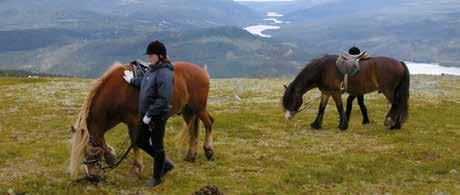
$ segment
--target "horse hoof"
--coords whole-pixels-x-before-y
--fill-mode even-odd
[[[93,176],[89,177],[86,177],[86,178],[91,184],[95,185],[99,185],[103,182],[102,181],[101,177],[97,176]]]
[[[196,154],[194,155],[190,153],[188,154],[187,155],[184,159],[184,161],[191,162],[195,162],[196,160]]]
[[[109,159],[111,160],[107,159],[106,158],[106,162],[109,167],[112,167],[116,165],[116,159]]]
[[[196,158],[189,157],[185,157],[184,160],[184,161],[191,162],[195,162],[196,160]]]
[[[214,154],[213,149],[209,148],[204,148],[206,159],[207,157],[208,161],[214,161]]]
[[[384,120],[384,125],[387,127],[391,128],[391,127],[393,123],[392,119],[390,117],[386,117],[385,122]]]
[[[395,124],[391,125],[390,130],[397,130],[401,128],[401,126],[398,122],[398,124]]]
[[[321,125],[317,123],[313,123],[309,126],[313,129],[316,129],[317,130],[321,129]]]
[[[346,120],[340,119],[339,124],[339,129],[343,131],[347,130],[348,126],[348,121]]]
[[[138,177],[140,179],[144,178],[143,177],[142,172],[143,172],[143,168],[140,168],[133,166],[130,171],[131,174]]]
[[[348,124],[341,124],[340,126],[339,124],[339,129],[343,131],[347,130],[348,128]]]
[[[363,120],[362,123],[363,125],[370,124],[369,120]]]
[[[105,160],[109,167],[111,167],[115,165],[117,161],[116,162],[116,158],[115,156],[110,154],[111,155],[104,155]]]

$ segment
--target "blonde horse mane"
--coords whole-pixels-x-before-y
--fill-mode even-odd
[[[72,127],[75,131],[72,136],[71,141],[72,148],[71,149],[70,161],[69,165],[68,170],[71,176],[74,177],[78,174],[81,163],[84,157],[84,150],[89,141],[89,137],[87,120],[92,106],[93,100],[96,95],[103,85],[109,78],[112,73],[117,69],[122,68],[122,64],[117,62],[93,83],[91,89],[87,95],[83,104],[81,108],[76,121]]]

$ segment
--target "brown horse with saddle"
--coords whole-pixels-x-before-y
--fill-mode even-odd
[[[314,88],[318,88],[321,92],[321,99],[317,116],[311,127],[319,130],[322,126],[323,115],[327,104],[330,97],[332,97],[336,104],[340,119],[339,128],[345,131],[348,127],[347,113],[344,112],[341,96],[343,92],[347,92],[353,97],[357,96],[362,98],[362,95],[376,91],[381,92],[391,104],[391,108],[385,118],[384,124],[391,129],[400,129],[402,124],[406,121],[408,114],[409,89],[410,77],[409,71],[405,63],[389,57],[363,57],[363,55],[358,55],[360,59],[359,64],[359,71],[355,71],[353,76],[345,76],[339,69],[337,65],[341,56],[333,55],[325,55],[325,56],[312,60],[295,78],[288,86],[285,86],[285,91],[282,100],[282,105],[285,112],[285,118],[289,120],[294,117],[299,110],[303,103],[302,95]]]
[[[104,135],[106,132],[120,123],[124,123],[128,126],[131,142],[134,143],[134,137],[137,133],[139,121],[138,108],[138,102],[139,90],[129,86],[123,79],[124,70],[138,71],[139,67],[132,64],[127,65],[115,64],[102,76],[95,82],[85,100],[80,112],[77,120],[71,128],[73,133],[72,138],[72,145],[69,169],[72,176],[76,175],[80,169],[81,163],[84,162],[86,175],[90,178],[94,178],[100,168],[102,157],[110,165],[115,163],[115,157],[114,150],[106,142]],[[173,107],[170,115],[181,114],[187,125],[187,129],[183,130],[182,134],[189,138],[189,147],[185,160],[192,161],[196,159],[198,143],[198,133],[200,120],[203,122],[206,130],[204,146],[205,156],[212,161],[214,153],[212,134],[212,125],[214,120],[207,110],[207,103],[210,84],[207,69],[187,62],[174,62],[174,76]],[[133,165],[133,169],[139,176],[144,168],[138,147],[134,146],[135,160]]]

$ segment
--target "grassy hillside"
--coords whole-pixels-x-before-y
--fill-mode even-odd
[[[360,125],[361,119],[356,103],[349,130],[341,133],[337,128],[337,112],[332,100],[326,111],[323,130],[310,130],[309,125],[315,118],[319,91],[314,90],[305,95],[304,100],[313,101],[313,107],[298,115],[293,121],[285,122],[279,101],[283,91],[282,84],[288,83],[291,79],[212,79],[209,110],[216,120],[214,130],[216,161],[207,162],[201,150],[196,163],[182,162],[186,149],[176,144],[175,137],[184,126],[180,118],[172,118],[167,126],[166,145],[167,154],[176,164],[177,168],[167,176],[164,184],[154,189],[144,188],[145,181],[151,177],[151,159],[144,155],[145,170],[143,179],[139,179],[129,173],[132,155],[118,168],[106,174],[107,180],[98,187],[85,182],[76,183],[70,180],[66,172],[70,133],[67,129],[75,119],[81,104],[93,80],[70,78],[26,78],[0,77],[0,195],[10,190],[38,194],[86,194],[103,193],[132,194],[136,193],[189,194],[205,185],[213,184],[226,194],[300,194],[323,193],[405,194],[454,193],[460,191],[460,121],[460,77],[441,76],[413,76],[411,85],[410,118],[401,130],[391,131],[383,127],[383,118],[388,109],[383,96],[375,93],[365,96],[372,124],[366,126]],[[108,134],[109,143],[116,146],[128,135],[125,125],[119,125]],[[238,101],[233,97],[237,93],[242,100]]]

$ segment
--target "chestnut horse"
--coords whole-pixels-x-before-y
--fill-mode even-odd
[[[407,67],[405,63],[388,57],[374,57],[360,61],[360,72],[354,76],[348,78],[348,93],[353,96],[359,96],[379,90],[391,104],[391,108],[385,118],[384,124],[391,129],[400,129],[402,124],[405,122],[408,116],[408,107],[410,75]],[[331,95],[336,104],[340,119],[338,127],[342,130],[348,129],[348,120],[346,114],[343,109],[341,94],[341,83],[345,76],[340,73],[336,66],[337,55],[325,55],[325,56],[312,60],[296,77],[286,88],[282,101],[286,119],[290,119],[294,117],[303,103],[302,95],[314,88],[318,88],[321,92],[321,99],[318,112],[316,119],[310,126],[314,129],[320,129],[322,125],[322,121],[325,109]]]
[[[96,177],[100,164],[100,160],[103,156],[109,165],[113,164],[115,160],[114,150],[105,142],[104,135],[106,132],[120,123],[124,123],[128,126],[131,143],[134,143],[134,136],[137,134],[139,117],[138,114],[138,101],[139,91],[126,83],[123,79],[124,70],[134,70],[134,65],[130,64],[128,65],[114,64],[110,69],[95,82],[85,100],[80,112],[77,120],[71,128],[73,133],[72,140],[72,145],[69,169],[72,176],[76,175],[82,162],[85,164],[85,173],[90,179]],[[197,153],[199,123],[200,119],[204,124],[206,132],[204,146],[205,154],[208,160],[213,160],[213,150],[212,127],[214,120],[207,111],[207,106],[208,94],[210,85],[207,70],[193,64],[184,62],[174,62],[174,78],[173,105],[171,115],[182,114],[184,119],[187,124],[187,129],[183,130],[182,134],[189,138],[189,147],[185,160],[190,161],[195,161]],[[140,176],[144,167],[142,161],[138,147],[133,146],[135,157],[132,170]]]

